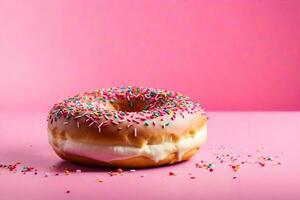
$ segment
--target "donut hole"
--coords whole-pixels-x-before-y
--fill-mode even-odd
[[[144,110],[147,110],[149,106],[148,105],[147,101],[140,100],[136,99],[131,99],[133,100],[118,100],[112,103],[114,110],[126,112],[140,112]]]

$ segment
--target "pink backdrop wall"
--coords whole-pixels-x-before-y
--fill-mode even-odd
[[[150,86],[180,91],[203,103],[208,110],[300,110],[300,1],[285,0],[200,1],[184,0],[150,1],[63,1],[59,0],[45,1],[26,1],[0,0],[0,90],[1,94],[0,109],[9,109],[48,108],[56,101],[73,94],[93,88],[127,84]]]

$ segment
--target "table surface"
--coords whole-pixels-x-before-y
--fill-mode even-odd
[[[161,199],[165,198],[172,199],[237,199],[300,199],[300,165],[299,158],[300,112],[209,112],[208,141],[195,157],[186,162],[170,166],[148,169],[139,169],[134,172],[126,171],[110,176],[110,169],[90,168],[72,164],[61,160],[52,150],[48,144],[46,129],[46,112],[2,113],[0,115],[0,166],[0,200],[13,199],[108,199]],[[20,162],[10,170],[2,165],[14,164]],[[27,167],[33,167],[32,171],[22,172]],[[176,176],[169,175],[170,172],[175,172]]]

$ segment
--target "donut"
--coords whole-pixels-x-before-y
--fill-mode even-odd
[[[207,122],[208,118],[205,112],[199,103],[193,101],[188,97],[178,92],[143,87],[127,86],[116,87],[97,89],[68,98],[57,103],[51,109],[47,118],[48,126],[48,136],[49,142],[53,149],[62,159],[73,162],[88,165],[110,167],[137,168],[141,168],[172,164],[190,159],[203,145],[207,138]]]

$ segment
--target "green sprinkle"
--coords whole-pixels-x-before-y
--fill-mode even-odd
[[[156,117],[160,116],[158,112],[154,112],[154,114]]]
[[[169,126],[170,123],[169,122],[165,124],[165,126]]]
[[[155,96],[157,93],[155,91],[151,91],[150,94],[151,96]]]
[[[150,106],[149,104],[145,106],[145,110],[148,110]]]
[[[130,102],[130,107],[133,108],[134,106],[134,104],[132,100]]]
[[[145,122],[145,126],[149,126],[149,123],[147,122]]]
[[[125,112],[121,112],[120,115],[125,116]]]

